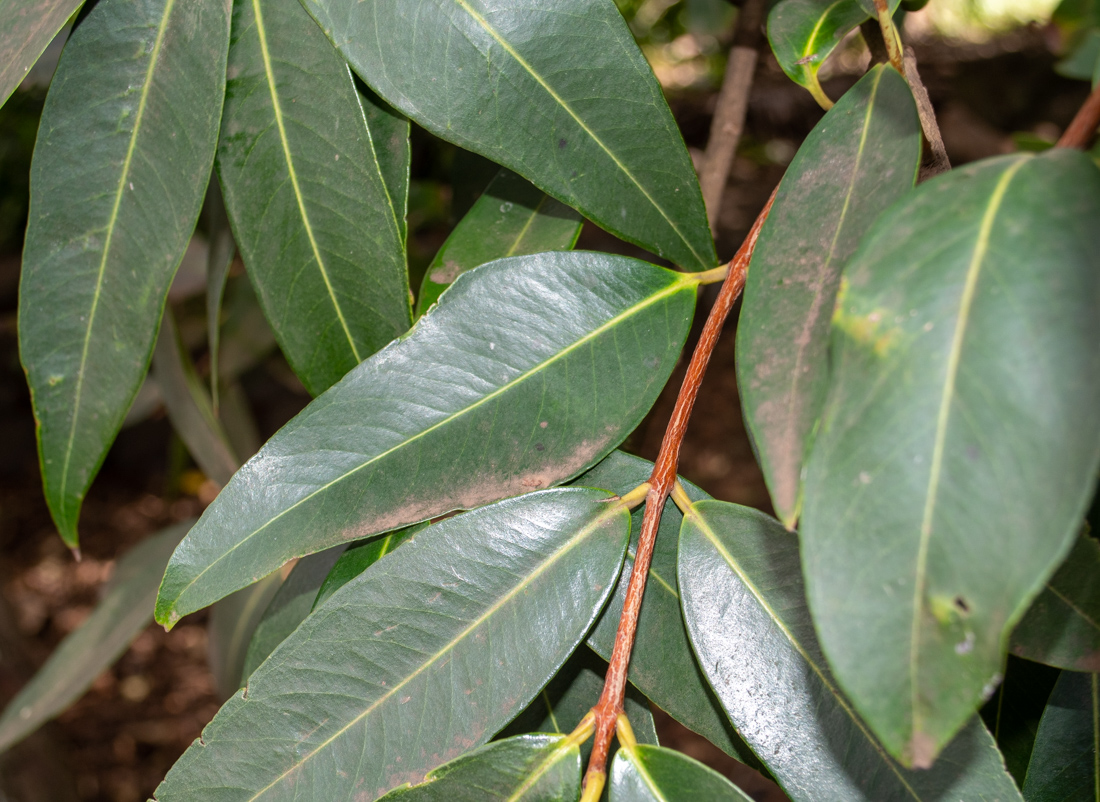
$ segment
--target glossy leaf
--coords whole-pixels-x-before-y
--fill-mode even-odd
[[[281,0],[242,0],[235,4],[225,112],[217,163],[226,202],[244,261],[287,360],[311,394],[320,394],[362,360],[405,331],[411,322],[405,261],[404,198],[390,197],[375,150],[390,147],[368,128],[362,101],[347,65],[298,3]]]
[[[582,760],[578,747],[560,735],[524,735],[484,746],[429,773],[425,783],[411,787],[395,789],[381,798],[386,802],[501,802],[570,802],[580,797]]]
[[[269,573],[292,558],[459,509],[466,509],[569,479],[603,457],[639,423],[672,370],[690,324],[695,295],[694,279],[629,258],[591,253],[551,253],[497,261],[462,276],[410,334],[368,360],[286,426],[229,483],[178,550],[167,570],[158,605],[158,620],[167,624]]]
[[[1021,657],[1074,671],[1100,671],[1100,543],[1088,535],[1080,535],[1063,564],[1046,584],[1011,635],[1011,651]]]
[[[685,619],[699,663],[739,733],[764,762],[794,802],[963,799],[1007,802],[1020,797],[989,734],[975,716],[929,770],[904,769],[887,754],[838,688],[818,645],[800,581],[799,540],[777,521],[757,511],[729,503],[705,500],[694,504],[691,515],[685,517],[680,540],[679,578]]]
[[[77,520],[82,499],[120,426],[148,367],[167,290],[195,225],[210,172],[222,105],[229,26],[228,0],[101,0],[74,30],[62,54],[45,106],[31,169],[31,198],[20,289],[19,316],[20,352],[33,396],[46,498],[57,526],[68,546],[77,545]]]
[[[583,221],[572,209],[546,195],[519,176],[503,168],[491,182],[447,239],[425,272],[417,302],[417,314],[422,315],[460,274],[494,259],[546,251],[571,249],[579,236]]]
[[[46,48],[72,15],[80,8],[84,0],[0,0],[0,18],[5,22],[0,28],[0,52],[6,56],[0,66],[0,106],[4,103],[20,84]]]
[[[342,545],[319,553],[310,555],[299,560],[271,599],[253,632],[246,653],[238,687],[242,687],[256,669],[305,619],[311,612],[319,588],[346,548]]]
[[[340,555],[317,589],[312,605],[312,609],[319,607],[341,587],[364,571],[380,559],[390,553],[428,525],[426,521],[387,534],[363,543],[354,544]]]
[[[695,172],[660,87],[612,0],[556,0],[551,4],[533,4],[516,0],[489,3],[484,0],[383,0],[365,5],[354,0],[303,0],[303,4],[356,71],[387,101],[436,135],[512,169],[606,229],[690,270],[707,269],[717,261]]]
[[[172,551],[194,521],[188,521],[173,526],[144,540],[118,561],[111,581],[98,604],[83,624],[62,641],[35,675],[10,702],[0,717],[0,751],[4,751],[65,709],[83,694],[99,675],[127,649],[132,640],[150,624],[158,579]]]
[[[629,681],[653,702],[686,727],[702,735],[725,752],[750,765],[758,765],[755,756],[733,730],[695,660],[682,617],[677,576],[677,549],[682,516],[670,499],[663,512],[638,624],[637,642],[645,645],[633,651],[629,669]],[[648,480],[654,464],[616,450],[596,466],[575,480],[575,485],[598,487],[621,496]],[[632,538],[620,582],[607,608],[588,638],[587,644],[605,659],[610,658],[632,567],[644,510],[644,504],[633,511]],[[705,492],[685,480],[681,480],[690,498],[697,500],[710,498]]]
[[[1097,674],[1063,671],[1056,684],[1040,723],[1023,789],[1026,802],[1096,802],[1100,797],[1100,771],[1097,766],[1100,755],[1100,720],[1097,712],[1100,707],[1100,689]]]
[[[1022,788],[1040,721],[1053,687],[1060,673],[1058,669],[1008,655],[1004,679],[993,696],[981,710],[983,720],[994,738],[1005,761],[1006,768],[1018,786]]]
[[[308,619],[254,672],[245,690],[231,698],[175,766],[155,794],[159,802],[200,799],[255,800],[362,798],[367,801],[405,782],[421,782],[427,772],[485,742],[534,697],[577,646],[610,593],[628,541],[629,512],[606,493],[587,489],[554,489],[501,502],[434,524],[343,587]]]
[[[843,267],[881,210],[912,189],[921,159],[921,127],[912,95],[904,79],[890,67],[876,66],[839,100],[809,135],[788,168],[760,234],[746,282],[744,302],[738,324],[737,349],[738,385],[744,413],[778,518],[791,529],[799,516],[802,466],[807,444],[820,413],[828,384],[828,330]]]
[[[634,747],[620,749],[612,761],[609,778],[610,802],[695,802],[702,799],[711,802],[751,802],[751,798],[720,774],[682,753],[661,747],[640,744]]]
[[[1100,327],[1096,306],[1100,291],[1100,172],[1085,154],[1058,148],[1040,156],[1014,156],[975,163],[928,181],[880,217],[847,267],[833,322],[831,388],[807,470],[802,540],[809,604],[829,662],[852,701],[890,752],[911,765],[927,765],[999,683],[1009,632],[1072,545],[1100,465]]]

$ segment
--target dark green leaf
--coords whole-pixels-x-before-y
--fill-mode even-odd
[[[558,0],[544,5],[512,0],[487,4],[484,0],[382,0],[367,4],[351,0],[303,0],[303,4],[355,69],[383,98],[436,135],[512,169],[608,230],[691,270],[711,268],[717,262],[696,175],[659,85],[612,0]]]
[[[96,607],[82,625],[61,642],[44,665],[10,702],[0,718],[0,752],[7,749],[63,710],[83,694],[93,681],[125,651],[132,640],[151,623],[157,583],[172,551],[193,522],[189,521],[173,526],[148,538],[122,557],[116,565],[113,578]]]
[[[629,537],[629,511],[601,490],[553,489],[501,502],[434,524],[343,587],[310,617],[254,672],[245,690],[232,698],[175,766],[155,794],[159,802],[219,798],[259,799],[371,799],[405,782],[421,782],[427,772],[485,742],[534,697],[578,645],[612,590]]]
[[[283,583],[283,577],[276,573],[221,600],[212,607],[208,629],[209,642],[208,651],[208,661],[214,680],[215,688],[221,700],[229,699],[242,685],[247,653],[261,619]]]
[[[209,508],[168,567],[158,604],[158,620],[167,624],[263,576],[295,557],[443,514],[568,480],[603,457],[637,425],[656,397],[676,361],[691,320],[696,280],[637,260],[595,253],[553,253],[500,260],[463,275],[409,334],[361,365],[279,432],[235,477]]]
[[[342,545],[301,558],[275,593],[254,630],[247,649],[238,687],[243,686],[256,669],[298,626],[310,613],[319,588],[346,548]]]
[[[1080,535],[1066,560],[1044,587],[1011,635],[1010,650],[1021,657],[1074,671],[1100,671],[1100,543],[1088,535]]]
[[[84,496],[141,383],[149,361],[168,287],[194,227],[210,173],[222,104],[229,29],[229,0],[101,0],[74,30],[62,54],[45,104],[31,171],[31,201],[20,290],[19,334],[21,355],[33,396],[46,498],[60,533],[70,547],[77,544],[77,517]]]
[[[66,22],[80,7],[84,0],[0,0],[0,17],[3,21],[0,31],[0,52],[5,55],[0,67],[0,106],[20,84],[48,45],[64,26]]]
[[[685,518],[680,541],[679,575],[685,618],[699,662],[737,730],[767,766],[794,802],[913,800],[1019,800],[1019,793],[1005,770],[992,738],[975,716],[930,770],[904,769],[889,756],[838,689],[818,645],[803,592],[797,536],[761,512],[725,502],[700,501]]]
[[[493,802],[570,802],[579,798],[581,790],[581,757],[577,744],[571,744],[564,736],[540,735],[524,735],[484,746],[429,773],[425,783],[413,787],[396,789],[381,798],[386,802]]]
[[[802,541],[809,602],[822,645],[841,685],[888,750],[908,765],[927,765],[999,683],[1009,632],[1072,545],[1100,466],[1100,252],[1100,172],[1085,154],[1058,148],[1038,156],[1018,155],[972,164],[925,183],[880,217],[847,267],[833,320],[831,388],[806,473]]]
[[[613,760],[609,778],[610,802],[718,802],[752,802],[750,798],[723,776],[686,755],[671,749],[640,744],[634,747],[620,749]]]
[[[355,544],[342,553],[323,580],[316,592],[312,605],[313,610],[319,607],[341,587],[360,574],[377,561],[391,552],[418,532],[427,526],[425,522],[407,527],[363,543]]]
[[[1022,787],[1042,714],[1054,685],[1060,673],[1058,669],[1008,655],[1005,678],[994,695],[981,710],[982,719],[993,736],[1005,761],[1006,768],[1018,786]]]
[[[921,159],[921,129],[914,101],[905,80],[891,68],[878,65],[845,94],[812,131],[787,170],[757,244],[748,275],[736,342],[739,390],[746,423],[752,435],[777,516],[790,529],[796,523],[801,503],[801,475],[807,443],[819,416],[828,384],[828,333],[841,270],[881,210],[912,188]]]
[[[1024,786],[1024,796],[1027,802],[1097,802],[1100,798],[1100,770],[1096,767],[1100,756],[1100,691],[1097,674],[1063,671],[1052,693],[1038,730]]]
[[[220,187],[220,183],[215,174],[209,184],[207,198],[209,246],[206,281],[207,285],[206,304],[212,409],[216,415],[219,411],[219,362],[222,307],[226,285],[236,251],[236,247]]]
[[[362,360],[406,330],[412,321],[405,263],[405,197],[391,197],[380,164],[391,159],[392,124],[375,133],[368,128],[361,97],[346,64],[298,3],[281,0],[245,0],[235,3],[225,112],[217,163],[225,198],[242,256],[278,340],[290,364],[312,394],[321,393]]]
[[[750,765],[758,765],[756,758],[732,729],[695,661],[682,618],[677,576],[677,548],[682,517],[673,501],[668,501],[663,512],[638,624],[638,647],[633,652],[629,670],[629,681],[653,702],[685,726],[702,735],[728,754]],[[599,487],[619,495],[625,494],[649,479],[654,464],[617,450],[575,481],[575,485]],[[633,513],[632,538],[622,576],[614,595],[587,641],[589,646],[606,660],[610,658],[633,562],[645,506],[639,506]],[[710,497],[692,484],[682,480],[685,490],[694,501]]]
[[[357,78],[356,85],[359,92],[376,161],[397,219],[402,243],[407,243],[407,219],[411,157],[410,126],[408,118],[390,107]]]
[[[455,228],[428,267],[422,282],[417,303],[417,315],[423,314],[461,273],[495,259],[544,251],[572,249],[580,233],[583,221],[572,209],[551,198],[511,171],[502,169]]]

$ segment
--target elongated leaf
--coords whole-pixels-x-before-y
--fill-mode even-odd
[[[404,782],[421,782],[428,771],[485,742],[536,695],[579,643],[614,586],[628,539],[630,513],[603,491],[558,488],[508,500],[433,525],[343,587],[296,630],[252,676],[246,689],[229,701],[167,776],[155,795],[160,802],[216,798],[223,800],[374,798]]]
[[[818,645],[800,581],[799,539],[764,513],[724,502],[703,501],[694,503],[681,531],[679,574],[685,619],[699,662],[735,726],[794,802],[909,800],[1020,800],[992,739],[975,716],[929,770],[904,769],[889,756],[838,689]]]
[[[411,318],[405,261],[404,198],[391,198],[375,150],[389,147],[389,142],[375,142],[348,66],[298,4],[281,0],[241,0],[235,4],[225,115],[217,163],[226,201],[242,256],[284,354],[308,390],[315,395],[328,388],[349,370],[409,327]]]
[[[1008,655],[1006,663],[1005,677],[995,694],[982,709],[981,714],[1005,761],[1006,768],[1018,786],[1022,788],[1040,721],[1053,687],[1060,673],[1058,669]]]
[[[784,0],[774,6],[768,16],[767,35],[774,54],[781,68],[792,80],[809,90],[821,106],[828,108],[833,104],[820,86],[818,75],[821,66],[847,33],[869,18],[869,14],[861,6],[858,0]],[[900,0],[893,0],[892,5],[896,6]]]
[[[498,258],[572,248],[581,232],[582,220],[573,210],[548,196],[511,171],[502,169],[462,219],[440,249],[424,275],[417,303],[417,315],[423,314],[461,273]]]
[[[476,0],[386,0],[365,4],[352,0],[303,0],[303,4],[353,67],[385,100],[437,135],[510,168],[608,230],[691,270],[710,268],[717,262],[695,173],[657,81],[612,0],[559,0],[546,4]]]
[[[620,749],[612,762],[609,786],[611,802],[695,802],[700,799],[715,802],[752,802],[750,798],[723,776],[686,755],[671,749],[640,744],[635,747]]]
[[[209,638],[208,661],[217,691],[222,700],[228,699],[241,687],[247,653],[260,621],[283,583],[283,577],[276,573],[221,600],[212,607],[208,629]]]
[[[582,757],[576,744],[571,744],[561,735],[524,735],[484,746],[429,773],[426,783],[412,787],[396,789],[382,797],[386,802],[489,802],[496,800],[503,802],[569,802],[580,798]]]
[[[738,385],[744,413],[778,518],[791,529],[799,515],[801,475],[807,443],[820,414],[828,384],[828,335],[841,269],[882,209],[913,188],[921,156],[921,127],[912,95],[904,79],[890,67],[874,67],[830,110],[806,139],[787,170],[757,244],[747,279],[737,338]]]
[[[1063,671],[1055,687],[1040,724],[1024,786],[1024,798],[1029,802],[1095,802],[1100,799],[1100,770],[1096,767],[1100,756],[1100,691],[1097,674]]]
[[[24,252],[19,307],[20,352],[32,392],[46,498],[57,527],[68,545],[76,547],[79,509],[84,496],[141,383],[150,358],[167,289],[194,227],[210,172],[222,103],[229,28],[229,0],[100,0],[73,33],[64,50],[45,105],[31,171],[31,204]]]
[[[79,9],[84,0],[0,0],[0,18],[4,23],[0,28],[0,53],[4,53],[4,59],[0,66],[0,106],[19,85],[49,44],[65,25],[66,21]]]
[[[694,279],[628,258],[589,253],[555,253],[499,260],[462,276],[410,334],[360,366],[280,431],[229,483],[178,550],[167,571],[158,603],[158,620],[165,624],[269,573],[292,558],[459,509],[465,509],[569,479],[604,456],[639,423],[669,374],[686,335],[695,298]]]
[[[398,224],[401,242],[407,244],[407,220],[411,158],[410,125],[408,118],[388,105],[357,78],[355,82],[360,95],[375,158]]]
[[[210,376],[212,408],[216,416],[219,410],[219,363],[222,308],[227,280],[236,252],[236,247],[219,182],[215,174],[212,178],[208,189],[207,200],[209,235],[209,246],[206,281],[207,285],[206,302],[208,346],[210,358]]]
[[[682,517],[674,503],[668,501],[663,512],[638,624],[637,640],[640,645],[632,654],[629,670],[629,681],[652,701],[686,727],[702,735],[728,754],[750,765],[760,765],[751,751],[733,730],[695,660],[682,617],[677,575],[677,548]],[[575,485],[598,487],[621,496],[649,479],[654,464],[617,450],[575,481]],[[621,579],[607,608],[588,638],[587,644],[605,659],[610,658],[633,565],[633,560],[645,505],[633,510],[632,539]],[[685,480],[681,481],[690,498],[697,500],[710,498],[705,492]]]
[[[147,538],[117,562],[112,580],[101,600],[85,622],[62,641],[44,665],[8,705],[0,717],[0,751],[5,750],[65,709],[83,694],[96,678],[126,650],[133,639],[151,623],[157,581],[172,551],[194,521],[186,521]]]
[[[1080,535],[1066,560],[1044,587],[1013,632],[1010,640],[1012,653],[1025,658],[1074,671],[1100,671],[1100,543],[1088,535]]]
[[[426,521],[393,532],[361,544],[354,544],[340,555],[317,589],[312,605],[312,609],[319,607],[341,587],[408,540],[419,531],[428,526]]]
[[[305,557],[297,563],[275,593],[254,630],[247,649],[238,687],[242,687],[256,669],[305,619],[311,611],[320,586],[345,550],[342,545],[325,551]]]
[[[1096,312],[1100,280],[1100,172],[1087,156],[1058,149],[1040,156],[1014,156],[976,163],[924,184],[880,218],[847,268],[833,323],[833,378],[819,433],[807,467],[802,538],[808,598],[825,652],[842,686],[889,751],[910,765],[927,765],[1000,680],[1008,633],[1071,547],[1100,464],[1100,320]]]

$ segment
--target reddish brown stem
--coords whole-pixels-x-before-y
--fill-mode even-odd
[[[635,638],[639,614],[662,511],[676,479],[680,450],[700,385],[728,314],[743,289],[750,260],[762,225],[770,210],[774,196],[774,191],[730,265],[727,277],[706,322],[690,362],[650,478],[643,523],[603,692],[593,711],[595,718],[595,740],[585,779],[586,787],[592,780],[602,785],[608,755],[618,716],[622,713],[629,661]]]
[[[1080,109],[1057,143],[1057,147],[1083,149],[1087,148],[1100,125],[1100,86],[1097,86],[1092,92]]]

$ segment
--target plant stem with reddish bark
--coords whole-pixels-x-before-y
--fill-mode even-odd
[[[1082,149],[1087,148],[1100,125],[1100,86],[1097,86],[1091,93],[1057,143],[1056,147]]]

